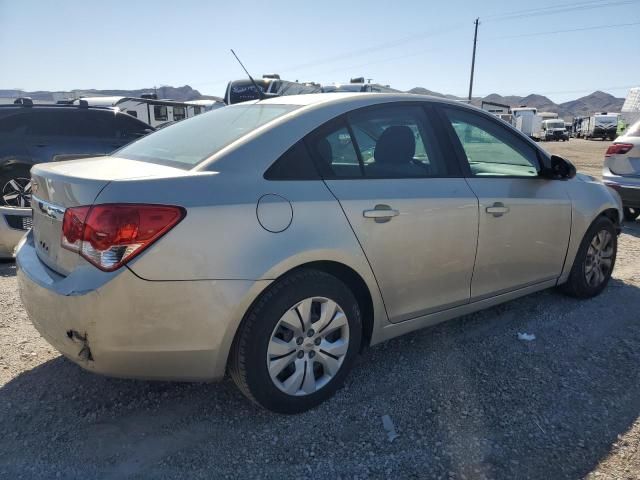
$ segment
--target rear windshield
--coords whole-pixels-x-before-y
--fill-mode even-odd
[[[190,169],[233,142],[261,126],[299,107],[295,105],[270,105],[252,104],[223,107],[171,125],[145,137],[113,153],[114,156],[172,166],[185,169]]]

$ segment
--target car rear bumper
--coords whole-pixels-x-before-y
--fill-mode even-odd
[[[67,277],[62,277],[45,266],[37,256],[31,235],[27,235],[18,251],[17,258],[19,287],[24,306],[35,327],[46,340],[67,358],[90,371],[116,377],[165,380],[217,380],[224,376],[229,349],[244,312],[258,292],[267,285],[269,281],[221,280],[201,281],[148,281],[141,279],[126,268],[110,273],[104,273],[91,266],[78,268]]]
[[[25,234],[31,226],[31,209],[24,208],[0,207],[0,259],[13,258],[15,249],[20,240]]]
[[[622,200],[623,206],[627,207],[640,208],[640,176],[637,179],[633,178],[607,175],[606,172],[603,176],[603,183],[616,191],[620,196]]]

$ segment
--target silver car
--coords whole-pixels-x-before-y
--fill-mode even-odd
[[[621,197],[623,202],[625,219],[629,221],[633,221],[640,217],[640,120],[634,124],[609,147],[606,153],[603,168],[603,179],[604,183],[617,191]]]
[[[246,396],[267,409],[288,413],[305,411],[330,397],[340,386],[362,347],[556,285],[576,297],[591,297],[603,291],[614,267],[622,207],[618,196],[598,181],[577,174],[569,161],[549,155],[516,130],[486,112],[459,103],[408,94],[331,93],[277,98],[225,107],[176,124],[141,139],[108,157],[39,165],[32,168],[34,227],[19,248],[17,259],[22,300],[37,330],[61,353],[87,370],[113,376],[148,379],[219,380],[228,371]]]

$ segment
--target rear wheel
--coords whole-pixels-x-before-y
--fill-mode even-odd
[[[9,169],[7,171],[0,173],[0,206],[23,207],[27,208],[31,206],[31,181],[29,169],[22,167]]]
[[[299,270],[277,281],[265,292],[247,314],[236,336],[230,357],[229,370],[234,381],[245,395],[260,406],[276,412],[289,414],[303,412],[316,406],[331,397],[341,385],[352,365],[360,346],[361,338],[361,315],[358,303],[346,285],[334,276],[316,270]]]
[[[617,238],[614,224],[609,218],[602,216],[595,220],[586,233],[578,250],[568,281],[561,287],[564,292],[572,296],[580,298],[588,298],[598,295],[607,286],[615,264],[617,249]]]
[[[624,216],[625,220],[631,222],[636,220],[640,215],[640,208],[628,207],[624,207]]]

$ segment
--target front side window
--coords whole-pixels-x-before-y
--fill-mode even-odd
[[[533,147],[495,122],[478,114],[451,108],[445,108],[446,114],[460,142],[470,168],[472,176],[503,176],[534,177],[538,175],[538,162],[536,153]]]
[[[218,109],[190,118],[150,134],[114,153],[118,157],[169,165],[185,169],[189,169],[205,160],[229,144],[271,121],[298,108],[298,105],[280,105],[242,104]]]
[[[154,116],[155,120],[160,121],[166,121],[168,120],[168,116],[167,107],[165,106],[159,105],[155,105],[154,108]]]

